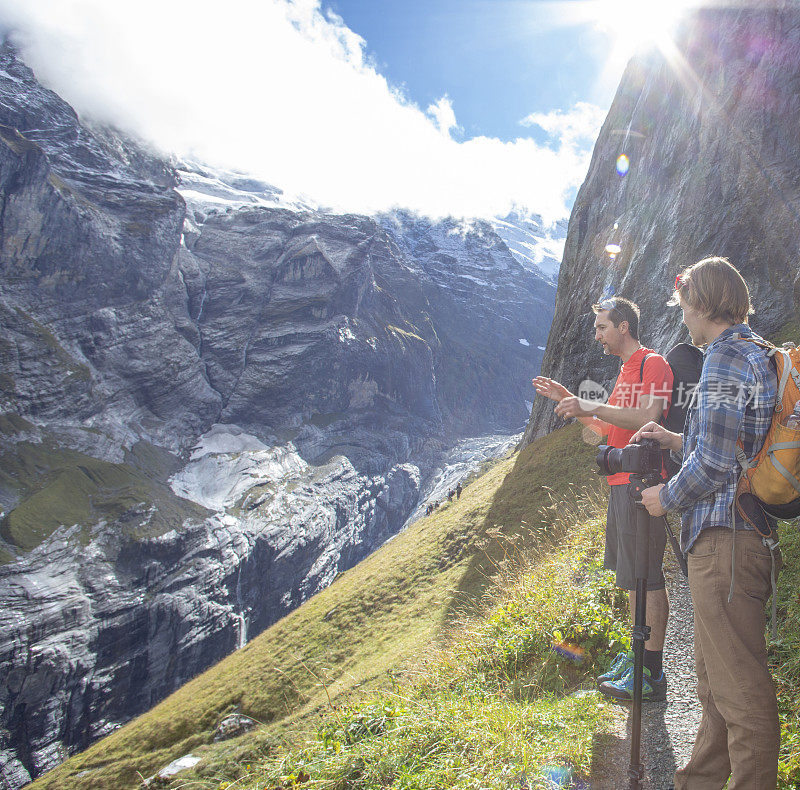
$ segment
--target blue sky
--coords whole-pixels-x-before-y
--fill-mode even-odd
[[[523,134],[544,141],[545,135],[535,128],[526,130],[518,122],[531,113],[567,109],[581,101],[607,108],[610,104],[618,75],[603,85],[597,77],[614,44],[609,32],[590,22],[567,24],[564,20],[570,0],[561,3],[532,0],[329,0],[324,6],[339,14],[347,26],[366,40],[366,49],[381,72],[394,84],[403,88],[412,100],[425,107],[446,94],[450,98],[461,128],[459,137],[485,135],[511,141]]]

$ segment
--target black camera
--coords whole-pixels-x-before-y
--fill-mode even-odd
[[[599,474],[607,476],[620,473],[629,473],[645,476],[660,472],[662,468],[662,453],[659,443],[652,439],[642,439],[641,442],[630,444],[623,448],[616,448],[605,445],[598,446],[598,453],[595,460],[599,468]]]

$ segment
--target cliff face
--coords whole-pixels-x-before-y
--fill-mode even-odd
[[[617,374],[618,364],[603,357],[593,337],[591,304],[604,294],[616,293],[634,300],[642,309],[642,342],[664,351],[679,340],[687,339],[678,308],[665,308],[678,270],[709,255],[725,255],[738,267],[750,285],[756,313],[751,324],[761,333],[771,337],[792,326],[795,340],[800,340],[800,137],[796,131],[800,108],[800,12],[792,2],[761,8],[704,10],[686,22],[673,50],[633,60],[626,71],[597,142],[588,174],[573,207],[558,284],[556,311],[543,363],[543,372],[573,389],[585,378],[609,382]],[[537,397],[526,432],[525,443],[555,427],[551,403]],[[622,153],[630,157],[630,172],[620,177],[615,164]],[[623,250],[612,262],[604,250],[608,244],[618,244]]]
[[[112,131],[87,126],[3,45],[0,53],[0,581],[0,787],[14,789],[148,707],[321,589],[400,529],[440,459],[461,437],[513,431],[523,424],[553,305],[554,285],[517,262],[487,223],[433,223],[404,215],[374,218],[253,206],[220,210],[195,197],[188,213],[178,176],[158,158]]]

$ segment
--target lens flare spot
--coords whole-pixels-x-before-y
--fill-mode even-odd
[[[627,155],[623,154],[617,158],[616,163],[616,169],[618,174],[624,177],[628,173],[630,166],[630,161]]]
[[[565,766],[545,765],[540,770],[540,777],[544,782],[544,786],[550,790],[557,790],[561,788],[567,788],[571,785],[573,776],[570,768]]]
[[[565,642],[553,642],[551,645],[551,650],[562,657],[566,658],[574,663],[579,664],[583,661],[585,652],[581,647]]]
[[[606,245],[605,250],[609,257],[611,261],[614,261],[617,256],[621,253],[622,249],[620,245],[612,243]]]
[[[601,441],[601,437],[597,433],[587,426],[583,426],[582,431],[582,440],[588,445],[595,447],[599,445]]]

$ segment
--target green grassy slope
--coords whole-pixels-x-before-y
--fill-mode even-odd
[[[778,620],[777,639],[769,643],[769,662],[776,682],[782,729],[782,743],[779,764],[779,790],[800,787],[800,594],[800,529],[798,525],[786,524],[780,527],[780,541],[784,564],[778,583]]]
[[[537,544],[552,516],[551,491],[556,500],[574,497],[575,486],[596,486],[592,449],[582,442],[578,428],[572,427],[540,439],[520,453],[500,462],[464,489],[463,497],[410,527],[243,648],[181,688],[158,706],[39,779],[31,788],[113,790],[136,786],[137,775],[149,776],[170,761],[206,744],[219,720],[234,709],[269,725],[255,736],[220,748],[235,750],[238,759],[247,759],[248,749],[258,753],[289,733],[301,730],[332,700],[344,699],[348,692],[388,686],[391,670],[401,667],[415,651],[444,634],[450,622],[481,598],[509,540],[519,536],[519,546]]]

